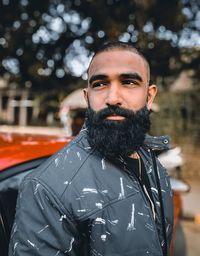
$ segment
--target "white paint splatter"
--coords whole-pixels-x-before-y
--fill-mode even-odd
[[[80,132],[87,131],[87,128],[84,128],[80,130]]]
[[[86,212],[86,209],[78,209],[77,212]]]
[[[170,224],[168,224],[166,230],[167,234],[168,233],[170,226]]]
[[[105,226],[106,222],[105,219],[103,219],[99,217],[98,216],[95,220],[95,224],[104,224]]]
[[[105,170],[106,168],[105,162],[105,158],[102,158],[101,162],[102,166],[102,169]]]
[[[38,192],[38,188],[40,185],[41,184],[37,184],[34,190],[34,195]]]
[[[151,217],[147,214],[145,214],[141,212],[138,212],[138,215],[149,217]]]
[[[54,256],[58,256],[60,252],[60,250],[58,251],[57,252]]]
[[[128,185],[127,186],[128,188],[133,189],[133,187]]]
[[[165,177],[165,182],[167,187],[169,187],[169,184],[167,179]]]
[[[166,193],[166,191],[162,189],[161,191],[165,193]]]
[[[123,179],[124,178],[120,177],[120,183],[121,193],[119,193],[119,198],[117,199],[124,199],[125,197],[124,187],[123,183]]]
[[[89,193],[93,193],[97,194],[99,192],[95,189],[91,188],[85,188],[82,190],[84,194]]]
[[[159,179],[160,179],[160,171],[158,167],[157,171]]]
[[[107,237],[107,236],[108,235],[105,234],[101,235],[101,238],[103,242],[105,242]]]
[[[21,200],[22,196],[22,192],[19,193],[19,197]]]
[[[10,237],[10,239],[11,239],[17,230],[17,224],[15,222],[13,225],[12,233]]]
[[[60,219],[58,220],[61,221],[64,219],[67,219],[66,215],[61,215]]]
[[[96,208],[102,209],[103,208],[102,203],[96,203],[94,204],[98,207]]]
[[[158,195],[158,190],[156,188],[152,187],[151,186],[151,190],[156,192]]]
[[[127,230],[130,231],[135,230],[136,229],[134,225],[135,225],[135,215],[134,217],[135,213],[135,206],[133,203],[132,205],[131,220],[131,221],[128,225]]]
[[[86,150],[88,150],[92,148],[89,146],[84,148]]]
[[[17,246],[19,243],[20,242],[16,242],[14,245],[14,252],[16,250]]]
[[[160,202],[156,201],[156,203],[160,208]]]
[[[147,172],[148,174],[152,172],[152,166],[150,166]]]
[[[64,253],[70,252],[72,249],[72,245],[75,240],[73,237],[70,242],[69,249],[67,249]]]
[[[32,246],[32,247],[37,249],[38,250],[40,249],[33,243],[29,240],[26,241]]]
[[[77,155],[80,160],[82,159],[81,156],[80,152],[77,152]]]
[[[103,190],[100,192],[104,194],[108,193],[108,190]]]
[[[50,226],[48,225],[47,225],[36,233],[38,233],[38,234],[42,232],[47,228]]]
[[[113,225],[115,225],[120,221],[118,220],[112,220],[114,221],[108,220],[109,223]]]
[[[59,161],[58,157],[57,159],[56,157],[55,162],[56,167],[58,167]]]
[[[67,185],[70,183],[67,181],[65,181],[64,184]]]

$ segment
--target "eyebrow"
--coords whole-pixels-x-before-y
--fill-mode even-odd
[[[100,80],[108,79],[108,76],[103,74],[99,74],[91,76],[91,78],[89,80],[89,84],[91,84],[95,81]]]
[[[120,76],[120,79],[132,79],[137,80],[141,82],[143,82],[143,80],[141,76],[137,73],[123,73],[125,74],[120,74],[119,78]]]
[[[122,79],[133,79],[137,80],[141,82],[143,82],[143,80],[141,76],[137,73],[123,73],[119,75],[119,78]],[[91,76],[90,80],[89,78],[89,82],[90,86],[94,81],[101,80],[105,80],[110,78],[107,75],[103,74],[99,74]]]

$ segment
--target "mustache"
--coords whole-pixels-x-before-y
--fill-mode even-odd
[[[126,118],[130,118],[134,116],[135,114],[135,112],[131,110],[121,107],[115,106],[109,106],[105,108],[96,112],[95,115],[96,113],[96,118],[101,120],[113,115],[122,116]]]

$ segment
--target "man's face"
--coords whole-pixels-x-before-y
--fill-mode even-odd
[[[156,85],[148,86],[149,81],[147,65],[143,58],[137,54],[129,50],[119,49],[112,50],[100,53],[95,56],[89,68],[88,75],[88,86],[85,90],[85,97],[93,111],[98,111],[109,106],[119,106],[134,111],[141,109],[147,102],[147,108],[150,109],[156,94]],[[118,121],[125,119],[121,116],[111,116],[106,118],[108,119]]]
[[[148,86],[149,77],[147,65],[143,58],[131,51],[125,50],[111,50],[111,51],[100,53],[94,57],[89,69],[88,87],[84,90],[85,96],[89,106],[87,112],[86,124],[88,129],[88,137],[90,145],[97,148],[99,152],[106,156],[112,156],[123,155],[128,156],[137,150],[138,147],[142,145],[146,134],[150,128],[149,111],[156,93],[156,85]]]

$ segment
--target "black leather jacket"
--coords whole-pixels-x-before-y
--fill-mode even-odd
[[[123,164],[119,165],[101,156],[96,150],[90,148],[87,139],[87,133],[84,128],[67,146],[49,159],[36,170],[26,177],[21,186],[18,198],[16,217],[11,236],[9,255],[22,256],[28,255],[41,256],[81,255],[104,256],[141,256],[146,255],[161,256],[166,243],[169,248],[173,223],[173,217],[172,194],[168,176],[165,170],[153,155],[152,150],[157,149],[161,150],[168,146],[168,141],[165,136],[158,138],[147,136],[144,145],[138,152],[144,163],[149,179],[156,211],[155,221],[149,203],[134,173],[128,172],[122,158],[117,159]],[[159,197],[159,185],[162,198],[162,203]],[[156,179],[156,168],[159,175]],[[169,254],[165,251],[164,255]]]

